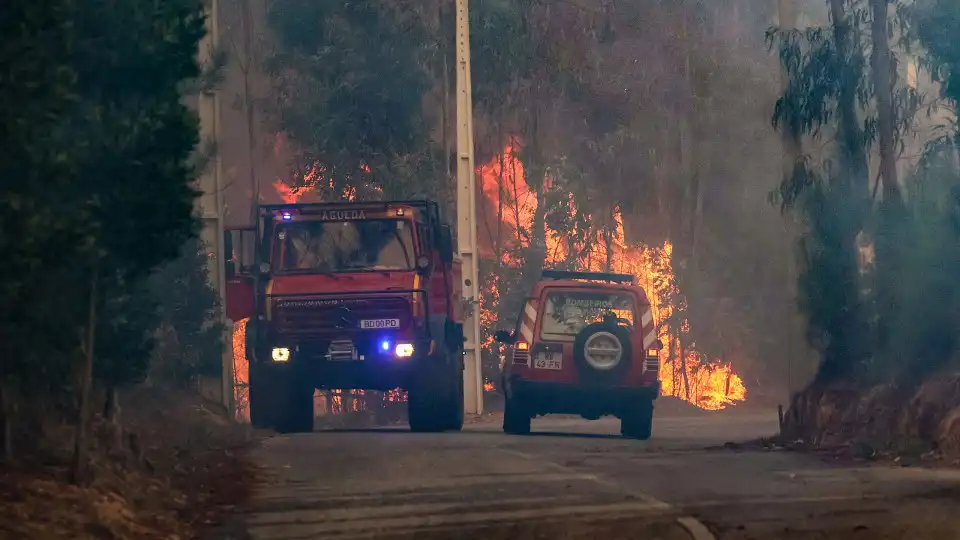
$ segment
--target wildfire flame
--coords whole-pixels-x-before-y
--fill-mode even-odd
[[[521,262],[516,248],[529,246],[531,226],[540,200],[525,180],[523,166],[516,154],[521,145],[515,138],[500,153],[478,169],[483,196],[479,202],[478,215],[482,217],[478,238],[482,255],[505,266],[518,266]],[[664,321],[671,314],[671,306],[661,305],[660,295],[666,291],[678,293],[671,263],[672,247],[669,242],[660,247],[627,244],[619,208],[611,212],[612,234],[605,238],[603,232],[594,231],[586,242],[572,240],[571,231],[559,231],[546,227],[547,264],[575,261],[581,269],[597,271],[610,271],[633,274],[652,300],[655,320]],[[664,345],[661,355],[661,379],[664,393],[690,402],[704,409],[717,410],[746,399],[747,390],[730,365],[716,359],[708,359],[691,343],[685,343],[683,349],[684,361],[680,361],[680,346],[668,325],[660,323],[659,334]],[[249,368],[245,351],[246,320],[234,322],[232,346],[237,420],[249,421]],[[367,410],[374,392],[332,390],[315,394],[315,415],[320,416]],[[498,287],[493,283],[481,291],[481,325],[489,330],[497,323]],[[309,189],[293,189],[278,179],[272,184],[280,198],[287,204],[300,202]],[[379,396],[381,403],[406,401],[405,392],[394,390]],[[573,216],[577,209],[569,194],[564,201],[567,211]],[[353,200],[357,190],[349,189],[343,192],[344,199]],[[552,177],[544,178],[544,190],[552,190]],[[486,382],[483,389],[487,392],[495,391],[494,383]],[[489,347],[494,343],[489,335],[484,344]]]
[[[573,262],[580,268],[591,271],[609,271],[634,275],[652,301],[655,321],[665,321],[670,315],[672,307],[662,304],[661,298],[668,293],[679,295],[671,263],[672,246],[669,242],[660,247],[627,244],[619,208],[614,208],[608,217],[608,233],[598,230],[590,231],[585,240],[577,240],[571,231],[553,230],[548,224],[546,234],[546,265],[550,266]],[[536,193],[525,180],[523,166],[516,154],[521,142],[513,138],[500,153],[478,169],[483,199],[478,213],[482,218],[479,237],[482,254],[506,267],[519,265],[516,248],[529,246],[533,221],[540,203]],[[718,410],[746,398],[746,387],[730,366],[717,359],[709,359],[697,350],[694,343],[684,343],[682,362],[680,358],[680,345],[668,325],[661,323],[658,333],[664,345],[661,355],[661,378],[664,393],[683,399],[705,409]],[[482,292],[481,323],[489,328],[496,323],[499,292],[495,283],[490,283]],[[576,216],[577,208],[570,194],[560,198],[570,216]],[[543,194],[552,189],[552,178],[546,176],[543,186]],[[489,336],[485,345],[493,345]]]

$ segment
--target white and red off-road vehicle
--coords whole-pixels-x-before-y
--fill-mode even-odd
[[[549,414],[576,414],[588,419],[597,419],[607,414],[620,418],[622,436],[645,440],[651,436],[654,401],[660,394],[659,353],[662,345],[658,338],[650,302],[644,290],[633,283],[634,277],[629,275],[583,272],[543,271],[543,277],[526,300],[513,332],[498,331],[495,338],[506,346],[502,385],[505,396],[503,431],[510,434],[530,433],[532,417]]]

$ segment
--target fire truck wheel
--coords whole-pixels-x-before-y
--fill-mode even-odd
[[[275,407],[270,401],[271,396],[276,392],[268,386],[267,373],[263,373],[257,364],[251,362],[250,366],[248,390],[248,402],[251,424],[254,427],[260,429],[267,429],[273,427],[275,415]]]
[[[294,376],[291,376],[284,394],[283,405],[277,413],[278,419],[276,429],[279,433],[301,433],[312,432],[314,425],[314,398],[315,388],[304,384]],[[282,391],[285,389],[277,389]]]
[[[420,433],[431,432],[444,432],[445,424],[442,412],[442,404],[440,399],[433,395],[426,389],[421,387],[416,389],[411,388],[408,392],[408,420],[411,431]]]
[[[503,427],[503,432],[507,434],[518,435],[525,435],[531,433],[531,417],[521,402],[516,398],[512,398],[508,396],[505,400]]]
[[[624,437],[633,439],[646,440],[650,438],[652,434],[653,405],[652,401],[645,401],[640,405],[621,415],[621,433]]]
[[[408,392],[408,420],[412,432],[428,432],[459,431],[463,424],[463,393],[462,370],[458,371],[451,368],[444,377],[426,377],[416,380]]]

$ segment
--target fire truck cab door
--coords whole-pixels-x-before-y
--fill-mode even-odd
[[[253,316],[255,311],[254,285],[256,229],[247,227],[241,228],[231,228],[224,230],[224,274],[226,279],[225,296],[225,310],[227,318],[233,321],[238,321]]]

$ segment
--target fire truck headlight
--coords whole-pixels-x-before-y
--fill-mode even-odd
[[[647,350],[647,356],[650,357],[659,357],[659,350],[654,348],[652,348]]]
[[[273,348],[271,352],[271,357],[273,361],[278,362],[287,362],[290,357],[290,349],[285,347],[280,347],[276,348]]]
[[[405,358],[413,355],[414,350],[414,346],[409,343],[398,343],[395,348],[395,353],[397,357]]]

